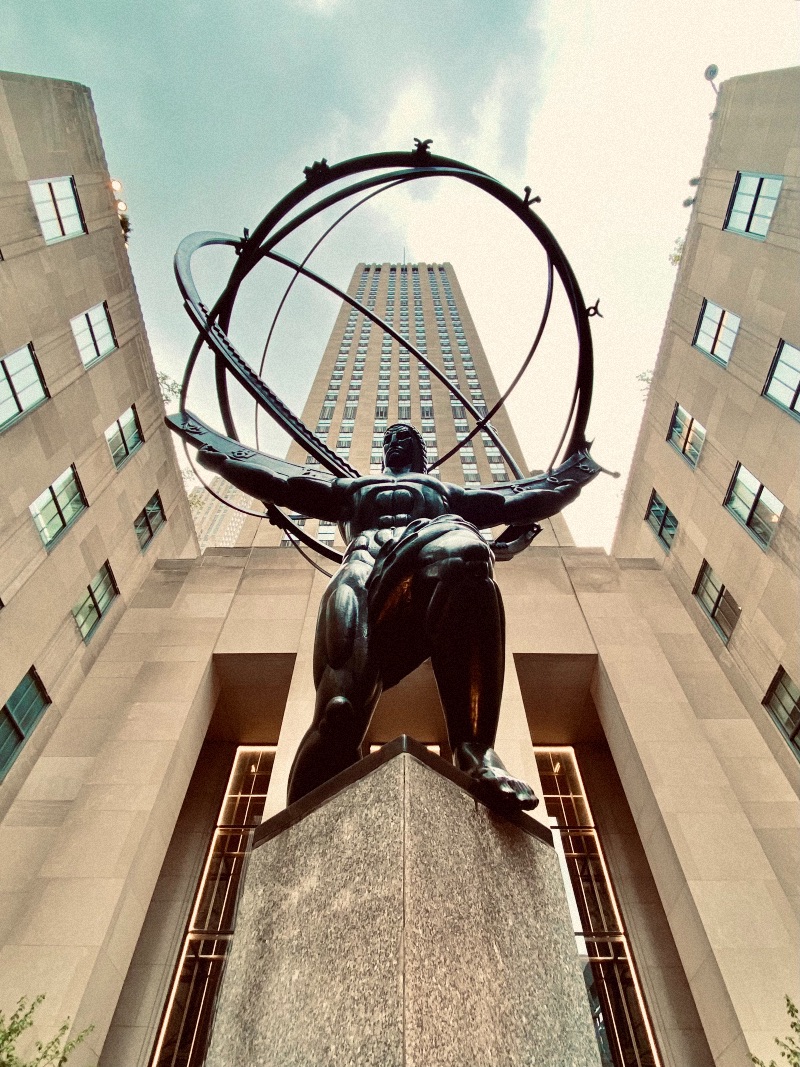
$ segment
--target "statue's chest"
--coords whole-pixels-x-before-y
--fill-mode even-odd
[[[417,517],[432,517],[441,512],[441,502],[435,494],[426,492],[424,487],[406,484],[396,485],[371,486],[363,492],[357,508],[362,528],[371,525],[385,528],[405,525]]]

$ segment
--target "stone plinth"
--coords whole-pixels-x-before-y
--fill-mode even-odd
[[[249,862],[233,946],[221,991],[207,1067],[468,1067],[523,1067],[598,1067],[599,1059],[557,859],[546,829],[521,814],[508,819],[478,802],[463,786],[470,781],[414,743],[402,738],[262,826]]]

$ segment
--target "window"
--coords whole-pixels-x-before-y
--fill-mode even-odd
[[[766,237],[770,223],[782,185],[782,177],[738,172],[723,228],[761,240]]]
[[[141,548],[144,549],[152,540],[158,531],[167,521],[159,494],[157,490],[134,521],[134,528]]]
[[[727,365],[740,323],[739,317],[708,300],[704,301],[693,344],[697,348],[721,363]]]
[[[757,541],[764,547],[768,546],[773,536],[784,505],[768,490],[742,464],[738,464],[725,500],[725,506],[743,525],[747,527]]]
[[[781,666],[780,666],[763,702],[766,707],[794,750],[796,755],[800,756],[800,689]],[[2,773],[2,759],[0,755],[0,773]]]
[[[176,957],[178,961],[150,1064],[154,1067],[172,1067],[176,1064],[197,1065],[205,1061],[208,1045],[212,1014],[226,958],[234,933],[238,897],[252,831],[261,822],[274,756],[274,747],[241,746],[237,749],[230,775],[194,897],[191,928],[177,947]]]
[[[0,781],[4,778],[50,702],[49,698],[36,673],[35,668],[31,668],[0,709]]]
[[[49,545],[74,522],[80,513],[88,506],[82,491],[75,467],[71,466],[31,504],[29,510],[44,545]]]
[[[0,359],[0,429],[15,421],[26,412],[38,406],[49,396],[32,346],[30,344]]]
[[[670,425],[667,440],[674,448],[682,454],[693,467],[697,465],[706,434],[705,428],[686,411],[680,404],[676,404]]]
[[[109,607],[118,594],[117,588],[108,561],[106,561],[89,584],[85,597],[74,606],[72,610],[78,628],[84,641],[88,641],[95,630],[100,620],[106,613]]]
[[[567,747],[536,748],[535,753],[543,795],[543,803],[561,858],[563,877],[574,922],[574,929],[596,1037],[601,1052],[596,1061],[606,1065],[635,1064],[639,1067],[653,1067],[661,1062],[652,1038],[646,1007],[635,972],[635,961],[601,843],[574,749]]]
[[[73,176],[63,177],[29,182],[29,187],[44,238],[46,243],[54,243],[87,232]]]
[[[738,620],[741,610],[735,600],[718,578],[705,559],[700,569],[693,593],[723,639],[727,643]]]
[[[651,527],[664,548],[669,552],[678,527],[678,521],[654,489],[653,489],[648,506],[645,519]]]
[[[781,339],[764,390],[764,395],[781,407],[799,417],[798,397],[800,396],[800,349]]]
[[[117,345],[106,303],[103,302],[71,320],[71,326],[83,364],[87,367],[116,349]]]
[[[136,413],[135,406],[132,406],[110,427],[104,432],[115,466],[119,469],[126,461],[144,442]]]

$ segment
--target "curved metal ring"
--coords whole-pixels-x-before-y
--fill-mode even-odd
[[[233,308],[241,283],[263,258],[282,263],[295,271],[277,311],[269,334],[297,277],[302,274],[338,294],[397,341],[435,374],[477,421],[471,433],[432,466],[439,465],[484,428],[518,477],[524,476],[489,422],[521,379],[538,346],[550,310],[554,266],[567,295],[578,335],[578,366],[571,407],[550,468],[556,460],[572,422],[572,431],[564,452],[566,457],[586,445],[585,432],[591,403],[593,358],[589,318],[575,274],[553,235],[525,200],[486,174],[466,164],[419,150],[412,152],[390,152],[358,157],[330,167],[324,162],[306,170],[306,181],[289,192],[265,217],[252,234],[241,239],[218,233],[197,233],[183,240],[175,256],[175,271],[187,311],[199,329],[184,375],[179,408],[184,412],[187,390],[204,341],[214,352],[218,400],[226,433],[239,441],[228,397],[228,374],[235,376],[256,402],[256,425],[259,407],[264,410],[328,470],[341,477],[359,473],[329,449],[291,412],[237,353],[227,335]],[[310,256],[332,229],[360,204],[348,208],[315,243],[299,265],[273,251],[278,242],[327,208],[360,192],[373,189],[361,202],[396,184],[433,176],[456,177],[488,193],[519,217],[541,244],[548,257],[548,292],[543,316],[533,344],[507,391],[486,415],[481,415],[438,369],[379,317],[305,267]],[[214,244],[234,246],[238,257],[225,287],[211,311],[203,304],[191,275],[191,256],[201,248]],[[405,169],[372,176],[341,188],[284,220],[306,200],[328,186],[356,174],[396,167]],[[339,553],[313,539],[276,508],[279,525],[328,558],[341,559]],[[259,371],[263,373],[268,337]]]

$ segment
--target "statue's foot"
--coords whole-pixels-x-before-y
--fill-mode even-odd
[[[470,743],[459,744],[454,753],[456,765],[478,783],[486,793],[501,801],[525,810],[533,810],[540,802],[529,785],[509,774],[494,749]]]

